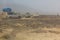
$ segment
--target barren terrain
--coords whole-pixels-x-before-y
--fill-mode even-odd
[[[55,18],[51,19],[52,18],[48,19],[42,18],[44,19],[40,18],[28,18],[30,19],[26,18],[28,19],[4,19],[1,21],[0,22],[0,40],[60,40],[60,19],[59,18]]]

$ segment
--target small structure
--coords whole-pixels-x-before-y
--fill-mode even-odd
[[[7,18],[7,14],[8,16],[7,12],[0,12],[0,19]]]
[[[7,16],[6,14],[7,18],[20,18],[19,14],[18,16],[17,13],[11,11],[13,10],[10,8],[5,8],[4,7],[3,12],[7,14]]]

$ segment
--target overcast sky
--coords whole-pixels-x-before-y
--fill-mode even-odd
[[[22,5],[28,8],[32,8],[39,11],[50,12],[60,12],[60,0],[0,0],[0,11],[2,7],[3,8],[6,7],[11,7],[8,5],[14,4],[15,5],[19,6],[19,8],[21,4]],[[20,9],[18,8],[18,6],[16,10]],[[12,5],[12,6],[13,6],[14,5]]]

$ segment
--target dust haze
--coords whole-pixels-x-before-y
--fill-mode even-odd
[[[0,0],[0,40],[60,40],[60,1],[58,0]]]

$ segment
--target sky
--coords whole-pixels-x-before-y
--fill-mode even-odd
[[[32,10],[36,11],[43,12],[60,12],[60,0],[0,0],[0,10],[2,10],[2,8],[7,7],[11,7],[13,10],[17,11],[18,10],[19,11],[24,10],[29,11],[27,10],[32,11],[30,10],[34,11]]]

